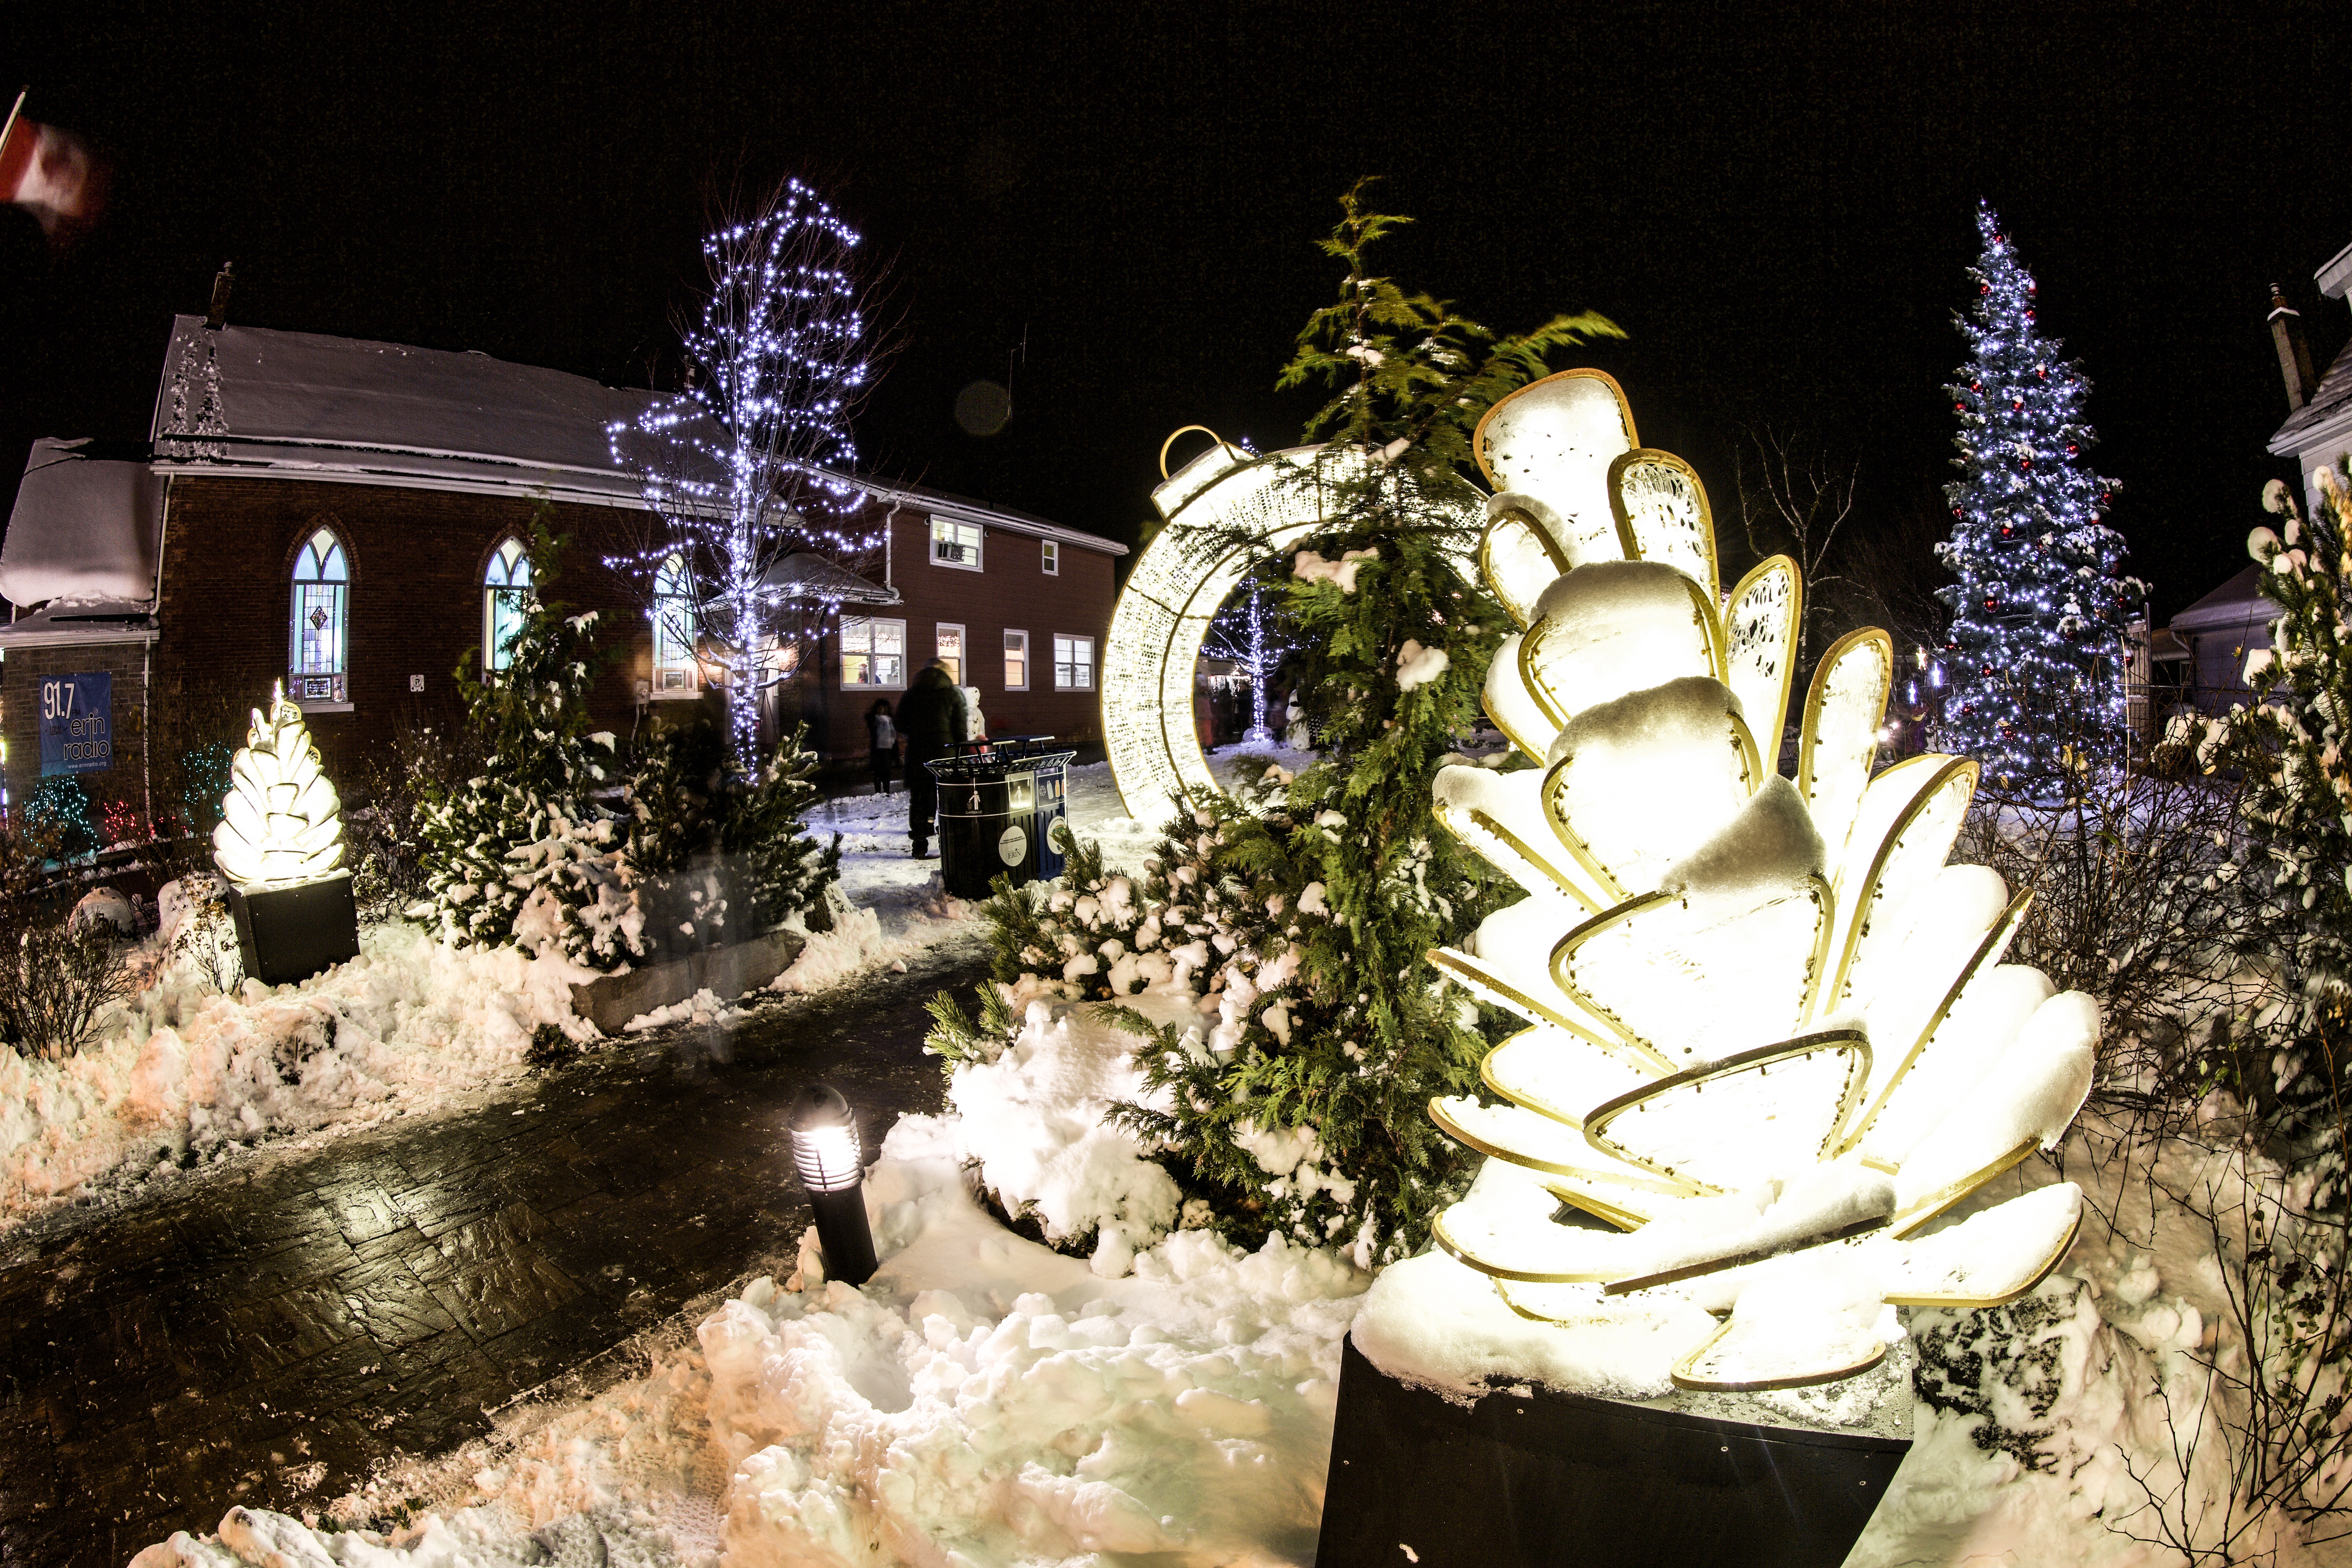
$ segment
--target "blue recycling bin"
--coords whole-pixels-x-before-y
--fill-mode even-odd
[[[927,763],[938,783],[936,815],[940,842],[942,880],[947,892],[970,900],[987,897],[994,877],[1007,873],[1015,884],[1062,875],[1069,845],[1066,803],[1066,768],[1076,751],[1055,749],[1053,736],[1028,736],[965,743],[950,755]]]

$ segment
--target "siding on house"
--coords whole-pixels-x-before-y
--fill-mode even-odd
[[[5,738],[5,773],[10,803],[20,805],[41,783],[39,732],[39,691],[43,680],[75,673],[109,673],[111,677],[111,767],[78,775],[98,821],[108,804],[120,802],[146,817],[149,810],[147,777],[148,716],[142,700],[149,649],[144,640],[126,642],[10,648],[0,668],[0,731]]]
[[[459,710],[456,668],[481,641],[483,567],[508,536],[528,537],[533,506],[527,499],[333,482],[175,475],[165,498],[163,559],[148,708],[163,772],[178,752],[229,731],[239,740],[246,710],[264,704],[289,665],[290,570],[296,551],[320,525],[334,528],[345,543],[351,575],[347,619],[350,711],[311,710],[308,721],[331,775],[348,788],[364,760],[407,724],[448,721]],[[606,509],[555,503],[551,525],[574,538],[551,595],[574,611],[599,610],[609,660],[593,692],[595,723],[625,735],[635,716],[634,680],[650,670],[650,636],[632,587],[598,561],[594,529],[611,525]],[[13,799],[40,781],[32,718],[39,677],[68,670],[114,668],[120,763],[109,773],[82,775],[93,799],[142,796],[133,763],[146,761],[122,715],[137,706],[145,647],[12,649],[0,685],[8,727],[7,776]]]
[[[1099,684],[1102,647],[1116,595],[1116,558],[1105,549],[1045,540],[1006,528],[983,527],[980,571],[933,561],[930,514],[908,502],[889,521],[889,576],[903,603],[873,612],[875,618],[905,623],[906,679],[939,653],[939,626],[961,626],[967,651],[961,684],[980,689],[982,712],[991,735],[1047,734],[1077,746],[1100,741]],[[838,632],[825,637],[822,668],[824,720],[811,724],[829,758],[862,757],[867,750],[864,716],[877,696],[897,702],[904,688],[845,687]],[[1094,683],[1082,689],[1055,689],[1053,638],[1057,635],[1092,639]],[[1029,669],[1025,691],[1008,688],[1003,637],[1007,630],[1027,632]],[[1058,573],[1048,574],[1043,565],[1047,542],[1056,544]]]

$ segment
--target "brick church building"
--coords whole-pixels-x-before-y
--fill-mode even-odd
[[[402,727],[454,715],[459,660],[490,644],[530,574],[522,551],[536,508],[572,542],[552,595],[573,610],[599,610],[610,658],[592,698],[597,725],[619,734],[713,697],[714,668],[693,635],[694,586],[674,571],[640,583],[604,564],[644,516],[637,479],[614,464],[605,428],[637,413],[652,395],[466,353],[175,320],[147,443],[36,442],[0,552],[0,593],[15,608],[0,635],[0,720],[8,799],[21,802],[47,772],[78,771],[90,797],[142,809],[178,749],[242,734],[242,716],[282,679],[305,710],[331,772],[345,773]],[[850,489],[841,532],[869,531],[880,542],[855,563],[793,555],[772,579],[814,605],[824,633],[770,650],[772,712],[809,722],[811,745],[831,760],[865,754],[865,711],[937,656],[976,690],[992,734],[1049,733],[1082,745],[1100,736],[1097,677],[1122,545],[1033,517],[869,476],[842,476]],[[69,741],[53,714],[45,763],[43,700],[55,709],[73,675],[111,678],[78,689],[109,693],[108,715],[76,714]]]

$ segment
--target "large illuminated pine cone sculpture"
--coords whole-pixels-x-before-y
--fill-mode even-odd
[[[1977,783],[1974,761],[1926,754],[1873,772],[1895,669],[1886,633],[1859,631],[1825,652],[1801,706],[1793,779],[1777,773],[1803,587],[1793,562],[1774,557],[1723,593],[1706,497],[1694,471],[1671,454],[1642,448],[1617,384],[1598,371],[1569,371],[1500,403],[1478,429],[1477,456],[1495,487],[1479,567],[1524,630],[1501,645],[1484,689],[1486,711],[1536,769],[1444,768],[1434,784],[1440,819],[1528,894],[1485,921],[1467,948],[1434,953],[1440,970],[1530,1026],[1486,1058],[1482,1077],[1499,1106],[1467,1096],[1432,1103],[1442,1129],[1490,1157],[1468,1197],[1440,1216],[1439,1244],[1487,1275],[1519,1313],[1571,1325],[1610,1316],[1606,1298],[1652,1292],[1730,1316],[1675,1373],[1685,1388],[1761,1388],[1829,1380],[1865,1369],[1884,1354],[1894,1304],[1991,1304],[2024,1294],[2064,1255],[2080,1221],[2078,1188],[2045,1186],[1921,1238],[1922,1229],[1970,1192],[2063,1135],[2089,1089],[2100,1019],[2093,1000],[2001,958],[2027,905],[1989,868],[1945,864]],[[1562,1202],[1601,1224],[1565,1224]]]
[[[299,705],[285,698],[281,683],[274,691],[268,716],[254,710],[246,746],[236,753],[231,769],[231,787],[223,803],[223,819],[213,833],[216,864],[229,879],[246,888],[290,884],[326,876],[341,868],[345,856],[339,797],[321,770],[320,757]]]

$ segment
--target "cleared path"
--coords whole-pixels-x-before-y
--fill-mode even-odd
[[[113,1207],[59,1212],[16,1235],[0,1253],[0,1563],[109,1566],[177,1529],[209,1531],[234,1501],[298,1511],[343,1493],[383,1457],[440,1453],[489,1428],[483,1412],[583,1364],[794,1246],[809,1217],[791,1165],[784,1114],[809,1079],[829,1079],[859,1108],[870,1155],[897,1114],[940,1108],[940,1066],[921,1053],[927,1000],[944,986],[964,995],[984,971],[967,945],[897,975],[875,976],[842,994],[784,1003],[719,1029],[678,1027],[625,1040],[463,1112],[392,1123],[308,1152],[268,1153]]]

